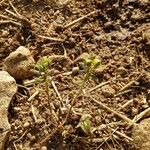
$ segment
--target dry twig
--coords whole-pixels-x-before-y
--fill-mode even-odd
[[[6,12],[10,14],[16,18],[18,18],[18,15],[17,15],[11,11],[7,9],[5,9]],[[19,17],[19,19],[20,19],[20,18]]]
[[[56,86],[54,81],[51,81],[52,87],[53,85],[54,90],[59,98],[61,103],[62,103],[63,106],[63,101],[61,96]]]
[[[120,136],[123,136],[121,137],[125,138],[130,141],[133,141],[133,139],[126,135],[118,131],[111,128],[110,127],[111,130]]]
[[[23,85],[24,83],[24,86],[31,86],[35,84],[36,83],[36,79],[34,79],[30,80],[24,81]]]
[[[137,122],[143,118],[148,115],[150,115],[150,107],[146,109],[136,116],[134,118],[132,121],[135,122]]]
[[[101,107],[109,112],[114,114],[115,115],[119,117],[123,120],[131,124],[134,124],[134,121],[130,119],[124,115],[123,115],[119,113],[114,110],[112,110],[112,109],[108,107],[104,104],[102,102],[98,101],[91,97],[90,97],[93,101],[100,105]]]
[[[95,10],[91,12],[73,21],[68,24],[65,25],[64,28],[67,28],[71,26],[84,19],[98,12],[99,11]]]
[[[44,39],[57,42],[64,42],[64,39],[56,38],[49,37],[47,36],[37,35],[38,37]]]
[[[19,14],[17,10],[11,2],[10,0],[9,3],[14,11],[17,15],[20,19],[20,17],[22,15]]]
[[[23,26],[19,23],[11,20],[0,20],[0,25],[5,24],[13,24],[19,26]]]
[[[33,117],[35,121],[36,122],[37,122],[37,118],[35,114],[34,106],[32,105],[31,104],[31,109],[33,116]]]
[[[11,20],[12,20],[14,21],[16,20],[11,18],[11,19],[9,17],[2,14],[0,14],[0,17],[4,19]]]
[[[96,86],[90,89],[89,92],[91,92],[107,84],[111,82],[112,81],[106,81],[108,82],[103,82]]]
[[[38,89],[29,97],[28,101],[30,101],[34,98],[39,94],[39,90]]]
[[[132,99],[128,101],[119,108],[118,110],[119,112],[122,108],[123,109],[129,105],[133,103],[133,99]]]

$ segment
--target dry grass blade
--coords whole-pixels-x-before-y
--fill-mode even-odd
[[[64,28],[67,28],[71,26],[84,19],[98,12],[99,11],[94,10],[96,11],[93,11],[75,20],[64,26]]]
[[[64,40],[62,39],[49,37],[47,36],[37,35],[38,37],[44,39],[57,42],[64,42]]]
[[[106,138],[103,142],[104,143],[99,144],[101,145],[97,147],[99,148],[95,149],[97,150],[106,142],[112,137],[110,136],[114,136],[112,135],[117,131],[118,127]]]
[[[14,6],[11,1],[8,1],[11,6],[19,18],[20,18],[21,15],[20,15]]]
[[[39,90],[37,90],[29,97],[28,101],[30,101],[34,98],[39,94]]]
[[[11,11],[7,9],[5,9],[6,12],[10,14],[16,18],[18,18],[18,15],[17,15]],[[19,19],[20,19],[20,18],[19,17]]]
[[[101,107],[109,112],[114,114],[115,115],[119,117],[123,120],[129,123],[130,124],[134,124],[134,121],[130,119],[124,115],[123,115],[119,113],[114,110],[112,110],[112,109],[108,107],[104,104],[102,102],[98,101],[91,97],[90,97],[93,101],[100,105]]]
[[[150,116],[150,107],[146,109],[136,116],[134,117],[133,121],[136,122],[137,122],[143,118],[147,116]]]
[[[15,20],[11,18],[11,19],[9,17],[2,14],[0,14],[0,17],[4,19],[11,20],[16,21]]]
[[[36,122],[37,122],[37,118],[35,112],[34,106],[32,104],[31,107],[31,111],[33,115],[33,117],[35,121]]]
[[[63,101],[61,96],[56,86],[54,81],[51,81],[52,87],[53,85],[54,90],[59,98],[62,105],[63,105]]]
[[[112,81],[106,81],[108,82],[103,82],[93,88],[92,88],[88,91],[91,92],[107,84],[111,82]]]
[[[5,24],[13,24],[21,27],[22,25],[20,23],[10,20],[1,20],[0,23],[0,25]]]
[[[133,141],[133,139],[122,133],[118,131],[111,128],[110,128],[112,131],[124,138],[125,138],[130,141]]]
[[[120,111],[120,110],[125,108],[131,104],[133,103],[133,99],[132,99],[128,101],[119,108],[118,111]]]

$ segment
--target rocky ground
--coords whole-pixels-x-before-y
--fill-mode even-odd
[[[80,150],[150,150],[150,118],[150,34],[150,0],[144,0],[67,0],[46,0],[42,1],[38,0],[0,0],[0,70],[5,70],[0,72],[0,118],[2,118],[0,122],[0,149],[13,150]],[[84,78],[85,74],[83,62],[84,56],[95,54],[97,58],[101,61],[101,65],[93,71],[82,89],[80,83]],[[38,60],[46,56],[51,62],[46,73],[50,82],[47,83],[49,90],[47,94],[47,84],[39,82],[39,72],[34,68]],[[65,123],[64,122],[74,98],[76,102],[73,106]],[[88,124],[85,128],[84,122]]]

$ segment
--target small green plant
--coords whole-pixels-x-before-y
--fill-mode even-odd
[[[74,97],[72,101],[71,100],[71,105],[69,109],[66,117],[63,123],[64,124],[66,123],[72,108],[75,104],[77,100],[77,99],[82,92],[84,88],[85,84],[92,74],[94,69],[98,68],[99,67],[101,63],[99,59],[97,58],[96,57],[96,56],[92,54],[93,55],[89,55],[83,59],[84,66],[85,70],[85,74],[81,84],[80,85],[79,89],[77,93]]]
[[[78,125],[77,124],[77,128],[80,127],[84,132],[85,133],[88,135],[91,134],[91,121],[90,120],[91,116],[88,114],[84,114],[81,118]]]
[[[84,61],[85,71],[85,76],[83,82],[84,85],[85,83],[89,78],[92,74],[93,73],[93,69],[94,70],[100,66],[101,64],[100,60],[97,58],[96,57],[96,56],[92,54],[92,55],[87,56],[89,57],[84,58],[83,63]]]
[[[48,74],[49,65],[51,64],[50,60],[45,56],[45,57],[40,58],[36,64],[35,67],[38,71],[39,73],[38,81],[45,84],[45,91],[47,95],[49,106],[51,111],[50,99],[50,95],[49,82],[50,82]]]

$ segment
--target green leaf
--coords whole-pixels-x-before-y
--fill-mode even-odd
[[[84,58],[84,62],[85,68],[89,68],[96,69],[98,66],[99,68],[99,66],[101,63],[99,59],[97,58],[95,58],[97,57],[93,54],[89,55],[88,57]]]
[[[90,120],[91,116],[87,114],[86,114],[82,116],[78,125],[77,126],[77,127],[81,127],[81,128],[87,135],[91,133],[91,121]]]
[[[50,62],[49,57],[48,59],[45,55],[44,57],[40,58],[37,63],[35,67],[35,68],[41,72],[45,72],[48,68],[50,64]]]
[[[92,62],[93,68],[94,69],[98,68],[99,67],[101,63],[99,59],[95,58],[94,58]]]

